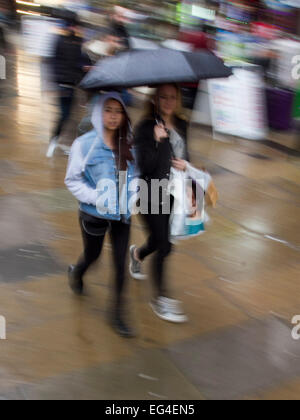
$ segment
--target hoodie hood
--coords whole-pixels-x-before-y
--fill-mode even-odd
[[[103,122],[103,111],[105,104],[108,100],[113,99],[119,102],[120,102],[124,109],[129,122],[129,116],[127,112],[126,107],[119,93],[115,92],[110,92],[105,94],[104,94],[99,97],[93,109],[91,121],[96,131],[97,131],[98,137],[102,142],[103,140],[103,135],[104,131]]]
[[[91,119],[92,124],[97,134],[95,139],[91,147],[89,152],[84,161],[82,170],[84,170],[87,164],[89,164],[97,155],[99,148],[103,147],[104,141],[103,111],[106,102],[111,99],[114,99],[121,103],[123,107],[127,117],[129,126],[128,129],[129,134],[132,130],[128,113],[125,105],[119,93],[115,92],[108,92],[110,93],[103,94],[98,98],[94,106]]]

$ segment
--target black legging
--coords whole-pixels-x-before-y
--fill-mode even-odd
[[[152,214],[148,214],[143,216],[150,233],[147,243],[139,249],[139,258],[143,261],[148,256],[155,252],[154,265],[153,264],[154,277],[155,297],[162,296],[168,297],[168,292],[165,277],[165,260],[172,250],[172,245],[169,240],[170,230],[169,223],[170,225],[170,214],[160,214],[156,215]]]
[[[89,268],[100,256],[103,246],[106,233],[109,230],[111,238],[112,244],[114,263],[116,272],[115,283],[115,309],[118,313],[122,309],[123,295],[125,283],[125,268],[127,252],[129,244],[130,230],[130,225],[122,222],[115,221],[109,222],[105,220],[99,219],[80,213],[80,225],[82,233],[84,247],[84,251],[83,255],[78,262],[76,266],[76,270],[79,275],[83,276]]]
[[[71,87],[70,88],[66,87],[62,88],[60,88],[59,95],[59,101],[60,115],[54,132],[53,135],[54,138],[60,136],[63,130],[66,123],[69,119],[71,114],[73,104],[75,95],[75,89]]]

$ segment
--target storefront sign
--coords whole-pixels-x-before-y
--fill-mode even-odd
[[[245,69],[234,69],[234,75],[228,79],[216,80],[209,81],[209,89],[213,128],[217,132],[236,136],[252,140],[260,140],[265,138],[267,133],[266,116],[266,105],[263,80],[259,72]]]

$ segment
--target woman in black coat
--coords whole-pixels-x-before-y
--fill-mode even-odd
[[[154,261],[154,280],[155,291],[154,298],[151,302],[151,306],[156,315],[167,321],[179,323],[186,322],[187,318],[183,311],[180,302],[171,298],[166,284],[165,273],[165,260],[172,250],[169,235],[170,231],[169,227],[173,201],[173,197],[168,194],[168,185],[170,181],[171,167],[184,171],[188,160],[187,143],[187,122],[178,115],[181,105],[181,98],[180,89],[175,85],[162,85],[157,90],[155,97],[151,103],[149,112],[137,128],[135,134],[135,146],[141,177],[148,185],[148,213],[143,216],[149,231],[150,235],[146,244],[140,248],[134,245],[130,249],[131,260],[130,265],[130,272],[133,278],[141,280],[145,278],[142,272],[142,263],[151,253],[156,253]],[[162,186],[159,194],[153,185],[159,181]]]

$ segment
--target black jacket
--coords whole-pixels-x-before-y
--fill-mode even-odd
[[[137,160],[141,178],[149,182],[153,179],[159,179],[157,180],[168,179],[170,178],[171,163],[173,156],[172,146],[168,138],[160,143],[155,140],[154,135],[154,129],[157,124],[156,119],[152,119],[144,120],[138,125],[135,131],[134,142]],[[189,160],[187,144],[187,135],[188,125],[186,121],[176,118],[176,129],[183,139],[186,145],[186,160]]]
[[[111,24],[111,28],[115,35],[121,39],[123,46],[125,50],[129,50],[130,48],[130,36],[125,26],[121,23],[117,22],[114,20],[112,20]]]
[[[84,75],[83,67],[90,65],[90,62],[86,56],[82,53],[82,39],[74,35],[66,36],[61,34],[58,38],[55,50],[55,54],[53,58],[53,67],[54,75],[56,83],[61,84],[77,85],[81,80]]]

